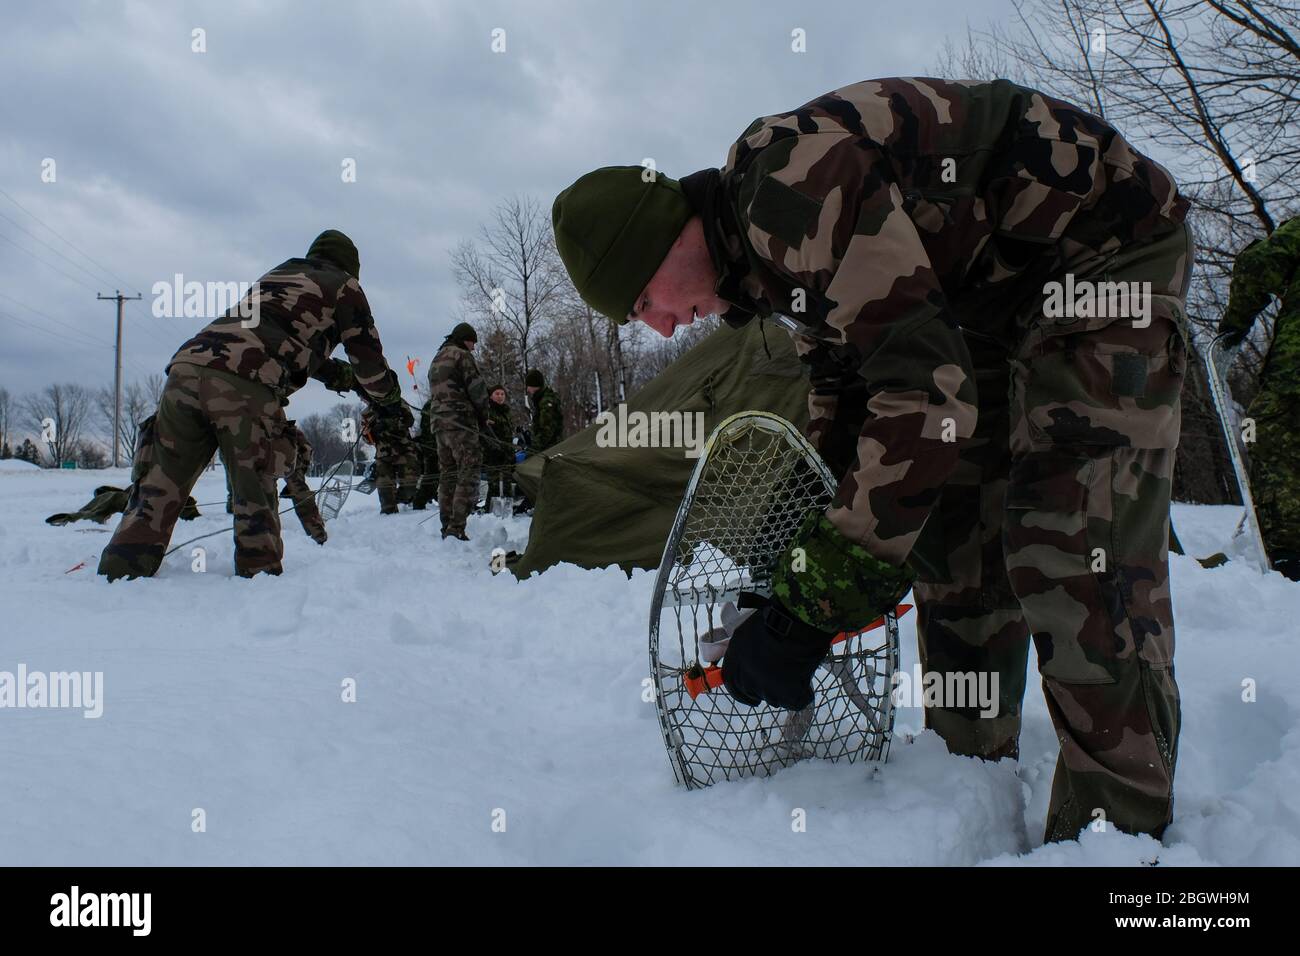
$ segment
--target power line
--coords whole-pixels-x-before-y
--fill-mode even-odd
[[[119,275],[96,260],[50,226],[21,204],[9,194],[0,188],[0,194],[58,238],[65,243],[88,261],[95,265],[105,273],[121,283],[122,285],[139,293],[139,288],[133,283],[128,282]]]
[[[0,212],[0,218],[10,223],[34,240],[63,259],[75,268],[80,270],[96,282],[104,282],[103,276],[97,276],[50,244],[46,242],[16,221]]]
[[[68,273],[53,264],[42,259],[33,252],[20,245],[5,235],[0,234],[0,239],[8,243],[31,257],[42,264],[48,267],[81,286],[92,291],[97,291],[95,287]]]
[[[97,347],[113,349],[113,343],[97,338],[79,327],[63,321],[31,306],[5,293],[0,292],[0,297],[5,299],[32,313],[69,330]],[[129,359],[123,360],[134,374],[146,379],[152,374],[137,363]],[[12,316],[16,320],[31,328],[36,328],[41,331],[50,331]]]
[[[112,343],[104,340],[98,339],[81,329],[69,323],[65,322],[35,308],[5,293],[0,292],[0,298],[6,299],[24,309],[49,321],[62,326],[106,348],[113,348]]]
[[[4,310],[0,310],[0,315],[12,321],[61,341],[66,342],[86,348],[104,349],[111,349],[112,345],[85,340],[76,340],[40,325],[27,321]]]

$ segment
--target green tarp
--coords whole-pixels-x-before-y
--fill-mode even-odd
[[[591,569],[618,564],[624,570],[657,567],[674,517],[697,459],[685,455],[682,448],[598,447],[598,425],[593,425],[517,467],[517,481],[536,504],[527,549],[511,569],[521,579],[563,561]],[[751,409],[776,413],[802,428],[807,422],[808,381],[788,335],[780,329],[754,321],[737,330],[721,326],[626,401],[627,412],[704,412],[704,439],[728,415]]]

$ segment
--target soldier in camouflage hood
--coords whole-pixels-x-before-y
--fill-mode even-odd
[[[1008,82],[883,79],[856,84],[752,123],[732,147],[726,165],[676,180],[639,167],[606,168],[586,175],[558,197],[553,210],[557,247],[576,286],[590,306],[619,322],[640,319],[663,334],[712,312],[733,324],[771,316],[790,330],[811,375],[809,437],[842,481],[830,509],[809,515],[773,576],[773,602],[734,634],[723,674],[736,700],[797,708],[813,697],[809,681],[836,630],[860,627],[895,604],[915,578],[922,666],[942,678],[991,672],[1001,687],[998,715],[988,718],[952,699],[927,709],[926,719],[954,752],[992,758],[1017,754],[1029,635],[1035,638],[1048,706],[1061,743],[1046,838],[1071,839],[1099,813],[1125,831],[1161,834],[1169,821],[1179,720],[1166,549],[1169,495],[1186,353],[1185,293],[1192,261],[1185,208],[1170,176],[1103,121],[1066,103]]]
[[[341,343],[350,361],[350,374],[375,405],[394,414],[402,406],[399,382],[386,362],[368,302],[358,282],[359,258],[351,239],[336,230],[326,230],[311,244],[304,258],[289,259],[260,278],[244,302],[201,330],[173,355],[157,413],[151,460],[146,472],[135,485],[124,516],[100,560],[99,573],[113,579],[154,575],[159,567],[185,498],[216,450],[220,449],[233,495],[236,572],[242,576],[281,572],[282,551],[276,481],[292,473],[297,451],[295,438],[282,410],[290,395],[313,377],[324,377],[333,367],[326,358]]]
[[[1250,484],[1262,536],[1272,566],[1292,580],[1300,580],[1300,217],[1284,222],[1268,238],[1254,242],[1241,252],[1234,264],[1229,303],[1219,329],[1231,347],[1238,345],[1248,336],[1255,319],[1275,294],[1281,301],[1270,346],[1258,382],[1258,390],[1247,413],[1255,423],[1255,441],[1250,447]]]
[[[477,343],[477,334],[469,324],[461,322],[444,341],[429,368],[428,379],[438,454],[439,484],[439,505],[443,536],[468,540],[465,529],[468,516],[477,503],[482,459],[480,435],[485,432],[489,411],[488,388],[471,354]]]

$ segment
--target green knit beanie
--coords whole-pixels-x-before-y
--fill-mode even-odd
[[[532,369],[528,371],[525,380],[525,386],[532,387],[543,388],[545,384],[543,373],[538,369]]]
[[[352,276],[359,279],[359,255],[355,246],[348,236],[337,230],[330,229],[324,231],[313,240],[306,255],[306,259],[316,259],[328,261],[336,265]]]
[[[694,211],[676,180],[641,166],[604,167],[584,175],[556,198],[553,207],[553,226],[557,249],[572,281],[583,300],[596,311],[622,325],[636,303],[636,299],[653,276]]]
[[[477,342],[478,338],[477,334],[473,327],[467,322],[461,322],[454,327],[449,337],[454,342],[462,347],[469,341]]]

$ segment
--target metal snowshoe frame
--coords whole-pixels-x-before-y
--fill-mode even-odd
[[[1211,395],[1221,422],[1244,510],[1243,520],[1250,533],[1257,565],[1266,574],[1271,568],[1259,526],[1249,483],[1248,454],[1241,431],[1241,423],[1230,401],[1226,377],[1235,353],[1226,346],[1226,336],[1220,335],[1212,340],[1203,355]]]
[[[316,493],[318,507],[324,520],[329,521],[337,518],[351,490],[354,471],[354,462],[350,458],[340,461],[322,482]]]
[[[886,760],[893,728],[892,677],[898,667],[898,627],[895,613],[886,614],[876,627],[838,638],[813,678],[815,697],[809,708],[796,712],[761,705],[752,709],[736,702],[722,685],[718,668],[701,666],[710,659],[699,648],[717,637],[725,603],[735,603],[741,591],[770,595],[770,574],[810,510],[828,506],[837,487],[828,468],[795,427],[775,414],[751,411],[730,416],[714,429],[695,468],[665,546],[649,617],[649,656],[660,725],[676,779],[690,789],[750,776],[765,776],[802,759],[816,757],[833,761]]]

